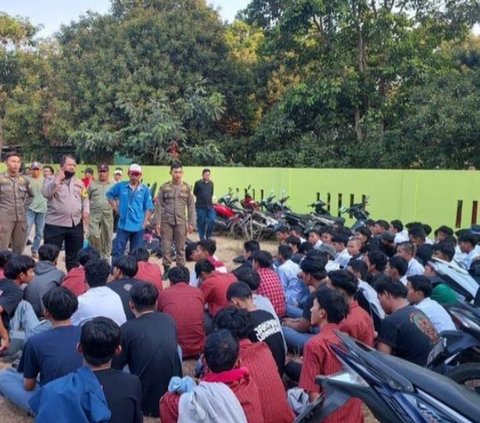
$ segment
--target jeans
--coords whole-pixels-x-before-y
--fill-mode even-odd
[[[299,318],[303,316],[304,309],[303,311],[303,309],[290,304],[286,304],[286,317],[293,318]]]
[[[62,247],[62,243],[65,242],[65,246],[66,266],[67,272],[78,265],[78,261],[77,257],[78,253],[83,247],[84,237],[83,228],[83,224],[81,221],[78,225],[71,227],[65,227],[47,224],[45,224],[44,235],[44,243],[56,245],[60,250]]]
[[[288,349],[297,352],[302,352],[305,344],[307,342],[315,335],[309,332],[303,333],[299,332],[292,328],[283,325],[282,329],[287,345]]]
[[[196,208],[197,220],[197,229],[201,240],[205,239],[209,239],[211,238],[216,216],[215,210],[212,208]]]
[[[38,213],[28,209],[26,214],[27,222],[27,237],[29,236],[32,229],[33,225],[35,225],[35,233],[33,243],[31,249],[32,253],[38,253],[38,251],[43,235],[45,223],[45,219],[46,213]]]
[[[130,242],[130,250],[144,246],[144,230],[133,232],[127,231],[118,227],[117,230],[112,252],[112,262],[118,257],[124,255],[127,243]]]
[[[25,390],[23,384],[23,373],[18,373],[14,368],[8,368],[0,372],[0,396],[4,397],[21,409],[28,412],[31,411],[28,403],[30,399],[40,388],[37,382],[33,391],[29,391]]]

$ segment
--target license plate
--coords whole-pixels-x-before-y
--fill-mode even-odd
[[[444,352],[445,348],[445,342],[444,338],[441,338],[435,345],[432,349],[428,356],[427,365],[429,365],[440,355]]]

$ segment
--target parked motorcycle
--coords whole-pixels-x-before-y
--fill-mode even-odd
[[[364,345],[345,334],[336,332],[342,343],[341,347],[333,345],[332,348],[343,366],[344,371],[333,375],[316,377],[316,382],[322,386],[323,394],[302,413],[295,421],[297,423],[320,422],[343,405],[351,398],[360,398],[381,423],[413,423],[456,422],[473,423],[479,421],[480,411],[480,397],[445,377],[397,357],[381,353]]]
[[[368,203],[366,199],[363,203],[357,203],[348,208],[343,208],[340,210],[341,214],[348,214],[351,219],[356,219],[355,223],[350,228],[353,234],[357,229],[366,225],[366,223],[369,218],[369,212],[365,209]]]
[[[327,204],[320,200],[308,205],[315,210],[311,214],[311,227],[323,227],[327,226],[332,227],[342,227],[345,222],[345,218],[332,216],[326,206]]]

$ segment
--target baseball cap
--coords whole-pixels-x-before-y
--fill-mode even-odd
[[[142,170],[140,165],[136,164],[131,164],[129,168],[129,172],[135,172],[142,173]]]
[[[115,169],[114,174],[123,175],[123,173],[122,169],[117,169],[119,168]]]
[[[30,167],[32,168],[30,169],[41,169],[41,165],[40,163],[35,161],[36,162],[32,162]]]

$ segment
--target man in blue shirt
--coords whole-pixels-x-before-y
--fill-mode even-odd
[[[113,209],[119,216],[117,231],[112,253],[112,258],[114,259],[124,254],[127,242],[129,241],[131,250],[144,246],[144,230],[149,223],[154,207],[151,196],[151,192],[147,186],[141,183],[142,170],[138,164],[131,164],[128,172],[129,181],[119,182],[107,191],[106,196]]]

